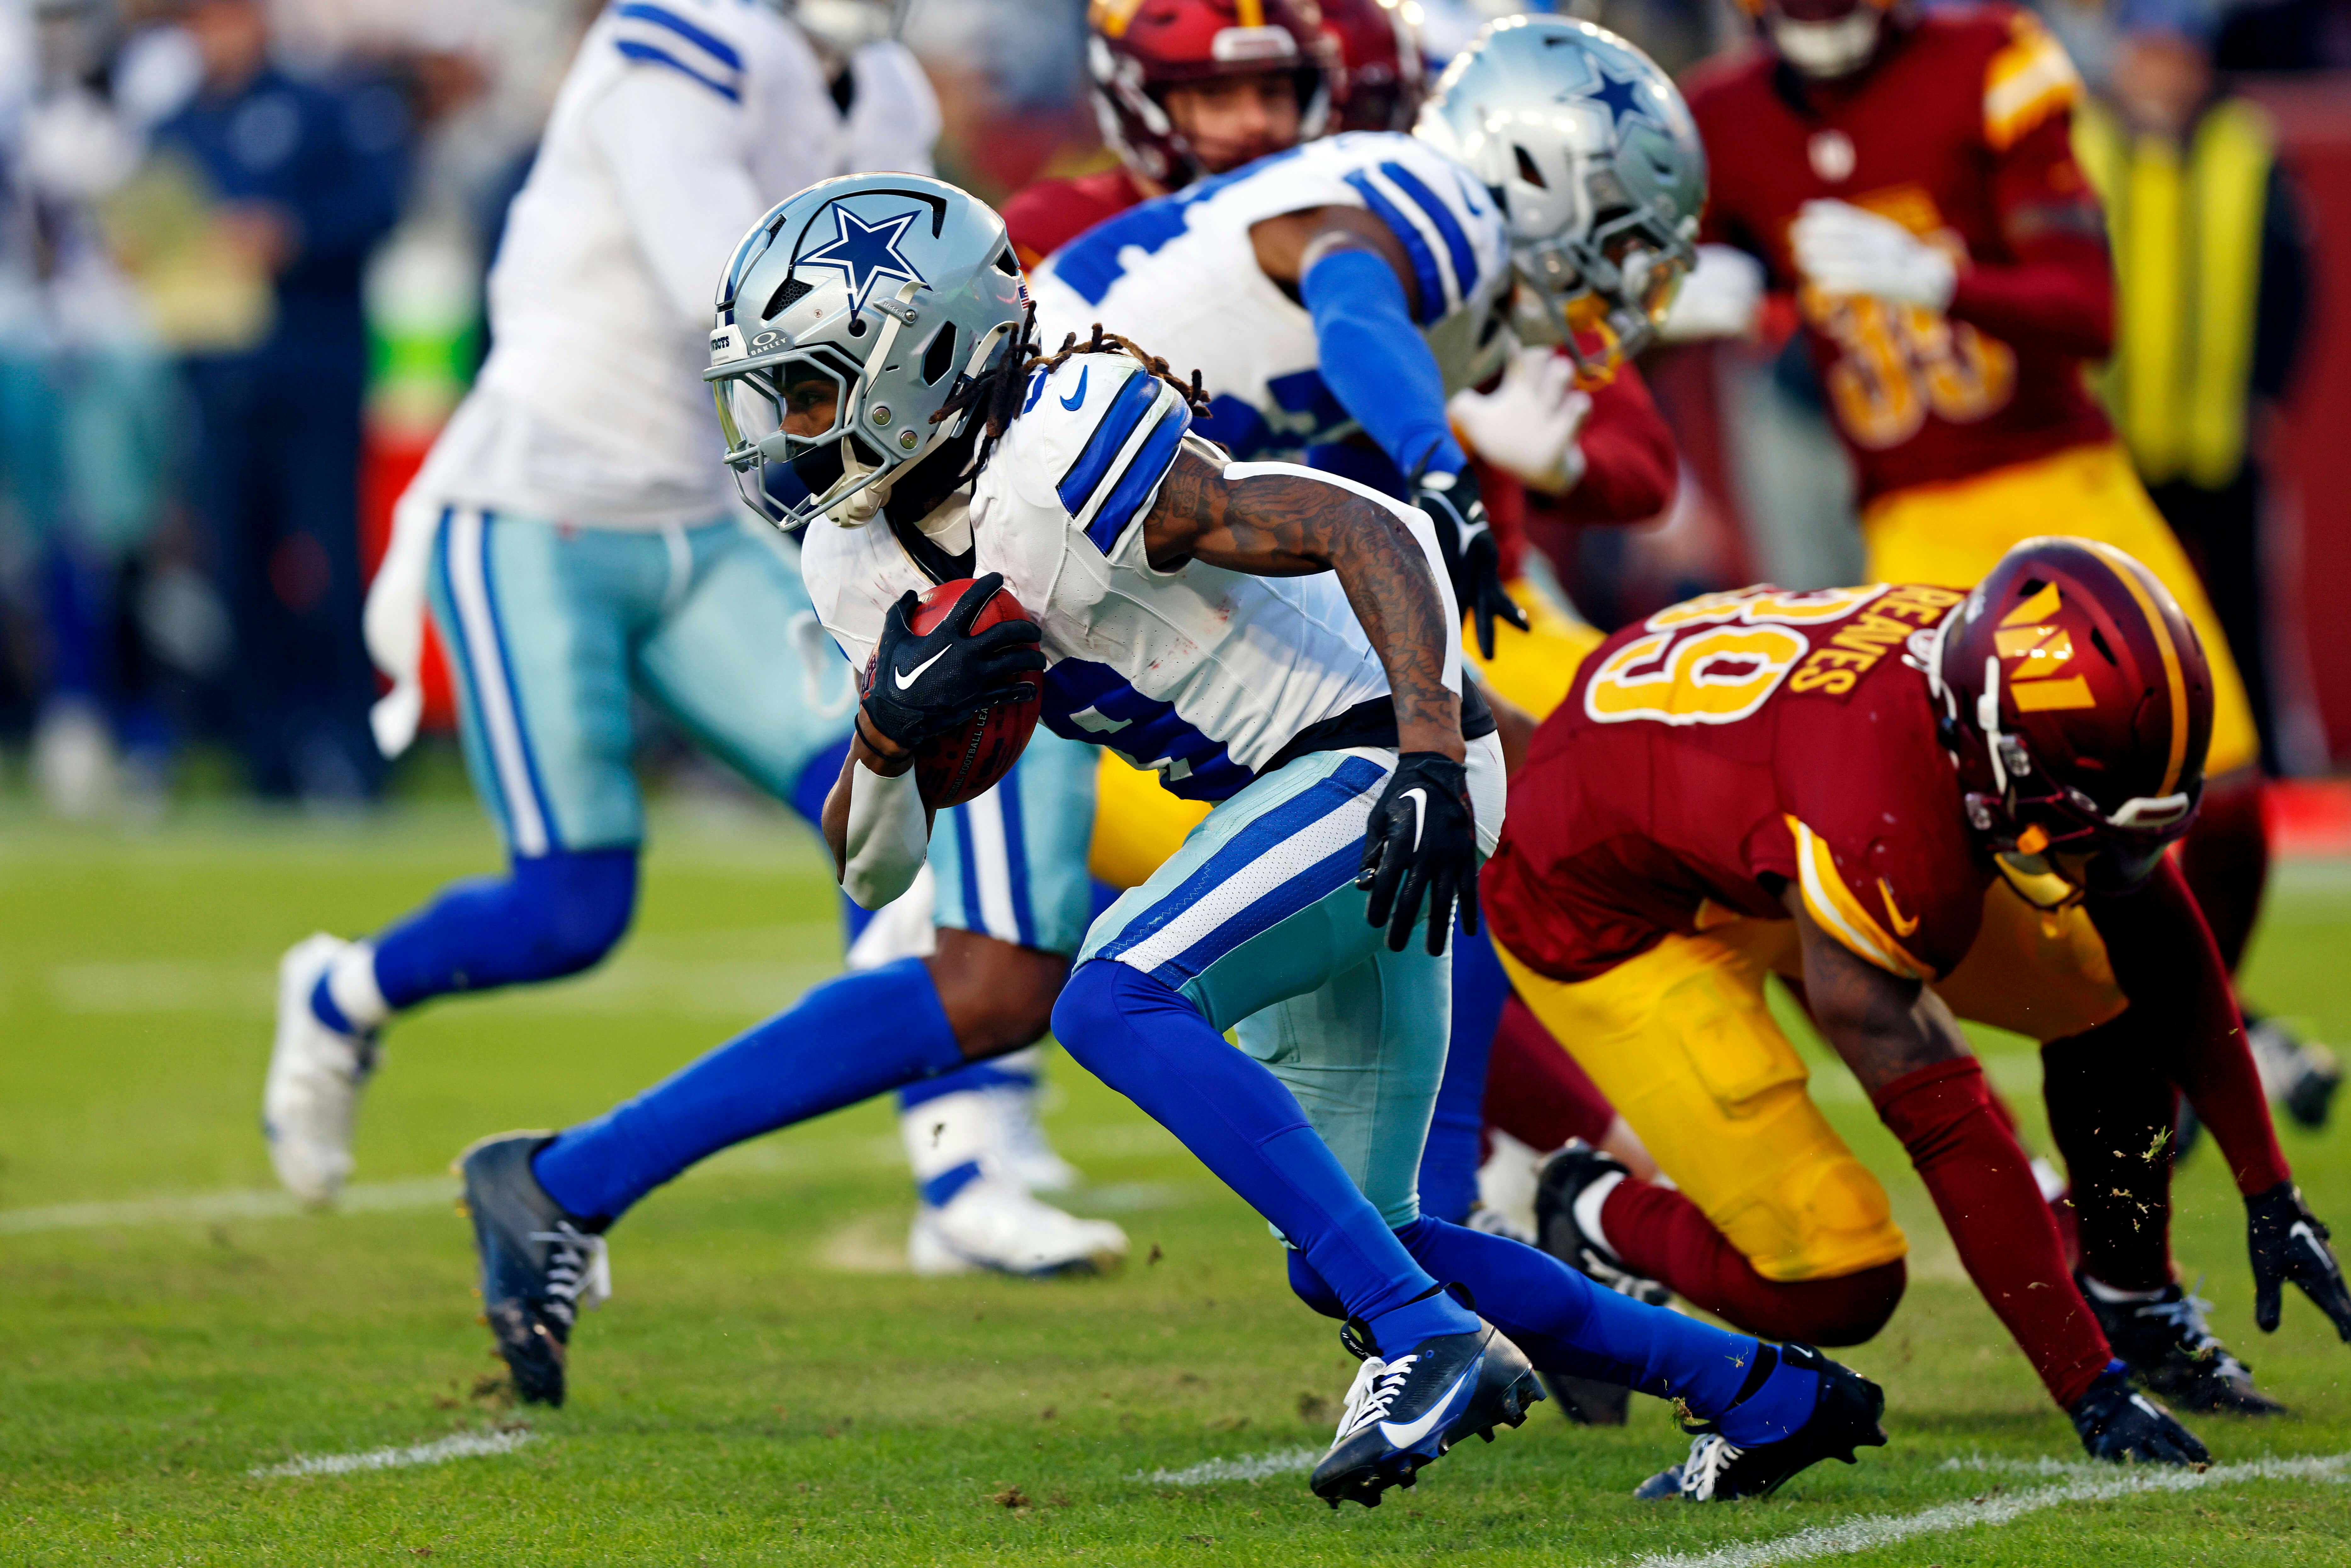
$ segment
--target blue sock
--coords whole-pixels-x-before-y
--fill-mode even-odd
[[[737,1143],[860,1102],[909,1081],[952,1069],[963,1060],[924,961],[909,957],[873,970],[840,977],[813,989],[791,1009],[751,1029],[600,1118],[567,1130],[534,1157],[533,1169],[549,1194],[574,1215],[610,1220],[697,1161]]]
[[[312,989],[309,1005],[315,1018],[328,1028],[337,1032],[348,1035],[360,1033],[332,997],[329,982],[329,975],[323,972]]]
[[[551,979],[580,971],[599,962],[626,930],[632,914],[638,852],[634,846],[514,859],[507,876],[475,879],[450,885],[429,905],[376,937],[375,978],[385,1001],[395,1012],[438,995]]]
[[[1033,1089],[1037,1082],[1036,1073],[994,1061],[974,1062],[958,1070],[902,1088],[899,1092],[899,1102],[902,1111],[914,1109],[929,1101],[952,1093],[995,1088]]]
[[[789,802],[795,811],[812,827],[821,831],[822,810],[833,786],[837,782],[851,747],[851,737],[844,737],[839,743],[821,753],[804,767],[794,785]]]
[[[1437,1283],[1411,1258],[1311,1127],[1294,1097],[1268,1069],[1228,1043],[1177,991],[1121,962],[1093,959],[1075,968],[1054,1011],[1054,1033],[1073,1058],[1174,1134],[1196,1156],[1305,1254],[1349,1312],[1374,1322],[1413,1302]],[[1474,1328],[1473,1316],[1440,1295],[1411,1308],[1391,1331],[1421,1337]]]
[[[1455,930],[1449,1046],[1417,1178],[1422,1212],[1455,1223],[1464,1222],[1477,1201],[1477,1172],[1481,1163],[1482,1103],[1489,1055],[1510,986],[1484,931],[1471,936],[1457,925]]]
[[[1681,1397],[1700,1418],[1716,1420],[1731,1441],[1749,1446],[1784,1437],[1810,1416],[1817,1396],[1818,1375],[1778,1364],[1756,1389],[1746,1386],[1759,1356],[1759,1342],[1607,1291],[1556,1259],[1520,1243],[1424,1217],[1396,1233],[1411,1252],[1437,1278],[1468,1286],[1479,1312],[1544,1371],[1622,1384],[1661,1397]]]

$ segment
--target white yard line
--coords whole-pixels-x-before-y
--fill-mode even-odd
[[[2143,1493],[2188,1491],[2247,1481],[2266,1480],[2341,1482],[2351,1456],[2347,1453],[2300,1458],[2272,1458],[2214,1467],[2200,1472],[2173,1468],[2120,1470],[2098,1466],[2062,1484],[2017,1492],[1985,1496],[1901,1515],[1856,1518],[1767,1541],[1729,1546],[1704,1553],[1656,1555],[1639,1559],[1635,1568],[1754,1568],[1851,1554],[1893,1545],[1919,1536],[2011,1522],[2027,1514],[2065,1505],[2103,1502]],[[2050,1460],[2057,1469],[2046,1472],[2032,1462],[1979,1460],[1947,1462],[1946,1468],[2074,1475],[2075,1467]]]
[[[513,1451],[530,1440],[529,1432],[517,1430],[460,1434],[420,1446],[386,1448],[354,1453],[301,1456],[277,1465],[256,1466],[247,1473],[254,1478],[319,1476],[439,1464],[461,1458],[494,1456]]]
[[[1129,1480],[1165,1486],[1190,1486],[1228,1481],[1248,1481],[1311,1471],[1321,1458],[1322,1450],[1299,1447],[1234,1458],[1217,1458],[1180,1469],[1133,1473]]]
[[[66,1229],[104,1228],[165,1224],[204,1224],[226,1221],[290,1218],[308,1211],[301,1202],[284,1190],[242,1189],[114,1202],[87,1202],[0,1211],[0,1235]],[[449,1205],[458,1197],[459,1185],[453,1177],[440,1176],[355,1185],[346,1188],[338,1206],[342,1212],[403,1211]]]

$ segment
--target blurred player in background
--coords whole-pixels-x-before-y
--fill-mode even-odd
[[[397,219],[408,152],[407,110],[389,86],[298,80],[272,63],[269,23],[262,0],[182,0],[174,16],[202,60],[203,81],[185,106],[154,130],[157,150],[194,172],[224,272],[249,279],[250,320],[211,343],[191,344],[183,371],[194,406],[193,506],[235,631],[226,695],[231,729],[254,789],[265,796],[344,804],[373,796],[385,767],[366,729],[373,683],[359,632],[361,597],[357,510],[367,342],[360,292],[363,261]]]
[[[2122,548],[2165,582],[2199,632],[2214,681],[2211,786],[2183,861],[2225,955],[2240,954],[2259,905],[2268,860],[2252,706],[2204,589],[2084,382],[2083,369],[2114,349],[2114,280],[2099,204],[2073,152],[2070,129],[2080,82],[2059,44],[2028,14],[2002,5],[1937,13],[1875,0],[1753,0],[1760,47],[1694,77],[1689,100],[1716,170],[1706,237],[1750,251],[1796,299],[1836,431],[1855,463],[1869,576],[1878,580],[1970,585],[2019,538],[2059,528]]]
[[[1029,268],[1092,225],[1137,204],[1322,135],[1329,129],[1338,45],[1289,0],[1095,0],[1088,14],[1088,62],[1093,108],[1103,142],[1121,161],[1099,173],[1034,183],[1007,202],[1004,214],[1023,266]]]
[[[309,937],[281,964],[278,1032],[265,1097],[265,1124],[280,1179],[308,1200],[329,1201],[350,1168],[351,1121],[385,1021],[433,996],[559,977],[594,966],[623,935],[632,915],[643,812],[630,763],[632,693],[643,694],[710,752],[813,823],[848,741],[852,675],[818,635],[792,550],[745,515],[714,457],[717,434],[701,382],[709,284],[769,193],[855,168],[926,169],[937,119],[924,78],[877,4],[811,3],[788,19],[762,5],[682,0],[611,7],[584,38],[489,280],[494,352],[402,503],[397,538],[369,606],[378,655],[402,680],[377,715],[386,750],[404,747],[417,720],[418,600],[427,591],[459,685],[465,747],[478,794],[498,821],[512,862],[507,876],[463,883],[370,941]],[[872,976],[856,1006],[914,1036],[997,1035],[993,1000],[959,992],[943,1000],[922,960],[910,958]],[[1073,1220],[1014,1191],[977,1239],[990,1260],[1045,1267],[1123,1248],[1114,1226]]]
[[[1769,1348],[1617,1297],[1532,1249],[1420,1216],[1412,1190],[1444,1049],[1447,937],[1502,809],[1501,751],[1458,659],[1458,625],[1426,517],[1363,487],[1285,465],[1239,464],[1188,433],[1206,400],[1123,339],[1032,356],[1027,295],[1002,220],[954,187],[865,176],[801,192],[747,235],[722,292],[712,359],[737,465],[764,492],[770,464],[794,469],[812,596],[842,650],[873,671],[824,823],[846,891],[869,906],[908,887],[933,844],[913,753],[1044,672],[1043,717],[1061,737],[1115,747],[1174,791],[1217,806],[1181,853],[1096,923],[1053,1015],[1061,1042],[1190,1147],[1289,1240],[1293,1289],[1318,1310],[1350,1320],[1344,1342],[1364,1361],[1334,1441],[1311,1478],[1318,1496],[1371,1503],[1469,1433],[1522,1420],[1537,1364],[1586,1372],[1614,1365],[1719,1422],[1737,1443],[1714,1495],[1763,1490],[1816,1460],[1880,1440],[1876,1389],[1804,1347]],[[776,1040],[766,1061],[722,1051],[598,1124],[485,1140],[464,1161],[490,1321],[520,1387],[559,1396],[571,1315],[611,1218],[684,1163],[759,1129],[741,1103],[790,1051],[868,1092],[925,1068],[927,1045],[866,1024],[841,1039]],[[1009,587],[1035,614],[971,634],[968,612],[917,633],[910,619],[923,588],[975,575],[967,603]],[[842,235],[887,236],[844,254]]]
[[[2199,1409],[2274,1411],[2170,1276],[2167,1140],[2175,1082],[2209,1115],[2245,1200],[2262,1327],[2275,1327],[2279,1286],[2292,1278],[2350,1332],[2351,1301],[2279,1151],[2216,949],[2165,850],[2195,817],[2212,701],[2196,636],[2158,584],[2121,553],[2072,539],[2021,546],[1974,594],[1927,585],[1715,594],[1666,610],[1605,642],[1533,745],[1486,886],[1498,943],[1520,991],[1629,1118],[1674,1186],[1644,1184],[1602,1155],[1571,1149],[1545,1172],[1546,1244],[1623,1289],[1654,1277],[1749,1328],[1848,1344],[1874,1337],[1902,1296],[1906,1244],[1879,1186],[1812,1105],[1803,1066],[1762,1005],[1765,972],[1786,974],[1925,1179],[1967,1269],[2097,1458],[2201,1461],[2194,1438],[2129,1397],[2126,1374]],[[2058,1235],[2021,1152],[1953,1021],[1953,1012],[2043,1039],[2052,1123],[2075,1176],[2084,1272],[2069,1281]]]

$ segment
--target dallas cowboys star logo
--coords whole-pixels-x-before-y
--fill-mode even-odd
[[[919,273],[898,248],[898,243],[921,213],[914,210],[869,224],[845,205],[833,206],[837,233],[833,239],[801,257],[799,266],[832,268],[843,274],[852,297],[852,308],[863,309],[876,282],[884,278],[924,281]]]
[[[1661,131],[1670,129],[1642,90],[1644,85],[1636,78],[1615,78],[1595,61],[1596,85],[1562,95],[1562,100],[1591,102],[1605,109],[1611,119],[1612,141],[1621,144],[1629,121],[1645,123]]]

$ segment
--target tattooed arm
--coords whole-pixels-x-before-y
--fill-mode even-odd
[[[1443,680],[1452,638],[1447,606],[1422,545],[1395,512],[1351,490],[1297,471],[1258,472],[1233,478],[1188,444],[1178,455],[1144,525],[1148,560],[1158,570],[1175,570],[1192,559],[1251,575],[1277,577],[1334,571],[1388,676],[1395,707],[1402,752],[1434,751],[1458,762],[1464,756],[1458,695]]]

